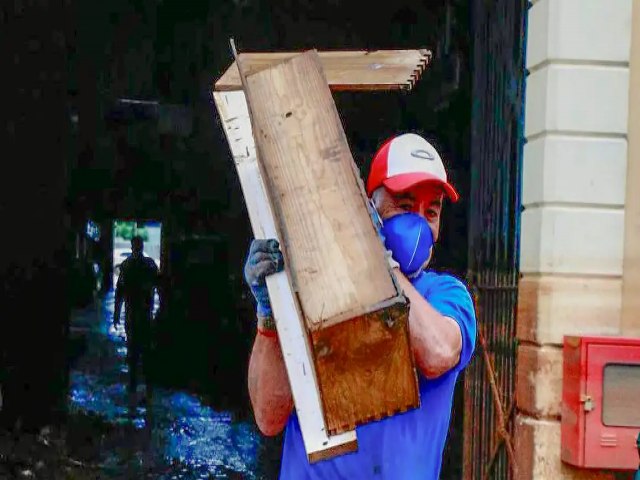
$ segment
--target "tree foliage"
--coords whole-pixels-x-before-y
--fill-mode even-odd
[[[130,240],[137,235],[141,237],[146,242],[149,238],[148,230],[144,227],[138,227],[137,222],[131,221],[114,221],[114,236],[117,238],[121,238],[125,240]]]

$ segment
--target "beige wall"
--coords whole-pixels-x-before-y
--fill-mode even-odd
[[[640,337],[640,317],[638,313],[640,309],[640,165],[640,0],[635,0],[633,10],[633,24],[630,57],[630,77],[629,110],[628,145],[628,160],[626,180],[625,219],[625,230],[623,271],[621,330],[624,335]]]
[[[625,187],[627,164],[627,137],[629,102],[629,58],[631,31],[632,0],[539,0],[534,2],[529,12],[528,26],[525,134],[527,138],[523,161],[523,203],[520,264],[523,275],[519,289],[518,326],[519,350],[518,354],[516,447],[523,478],[547,479],[608,477],[573,469],[560,463],[560,406],[562,383],[562,337],[567,334],[615,334],[620,333],[623,260]]]

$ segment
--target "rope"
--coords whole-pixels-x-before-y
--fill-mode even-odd
[[[484,474],[483,478],[487,479],[498,452],[501,443],[504,442],[511,469],[512,475],[514,479],[518,479],[518,467],[515,455],[512,436],[507,429],[507,425],[513,405],[509,409],[508,414],[504,409],[497,383],[495,371],[488,353],[487,345],[481,328],[478,328],[478,337],[481,347],[487,374],[491,388],[497,416],[497,434],[499,437],[491,459]]]

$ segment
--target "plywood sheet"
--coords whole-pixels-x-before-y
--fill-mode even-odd
[[[380,50],[378,51],[331,51],[319,52],[320,60],[325,73],[327,82],[332,90],[411,90],[431,60],[431,53],[427,50]],[[242,53],[243,72],[247,75],[252,75],[300,54],[302,52],[271,52],[267,53]],[[237,66],[235,61],[215,84],[215,90],[223,91],[242,90],[242,85]]]
[[[276,217],[285,257],[307,326],[311,332],[377,310],[398,296],[398,291],[392,279],[382,247],[369,216],[364,189],[355,167],[336,107],[324,76],[319,56],[315,51],[310,51],[247,77],[247,98],[253,118],[254,134],[259,154],[259,161]],[[244,55],[239,59],[244,66]]]
[[[304,443],[310,462],[315,462],[358,449],[355,431],[346,431],[340,435],[330,436],[326,430],[320,395],[320,391],[305,324],[298,310],[297,302],[289,280],[287,270],[267,277],[267,286],[277,327],[280,344],[282,349]],[[214,92],[214,98],[230,148],[243,193],[254,236],[258,238],[278,238],[273,211],[268,200],[263,180],[258,167],[256,153],[245,95],[241,90],[236,92]]]

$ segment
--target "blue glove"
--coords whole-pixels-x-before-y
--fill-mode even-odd
[[[410,212],[393,216],[384,221],[381,231],[385,246],[392,254],[394,259],[398,262],[400,270],[409,277],[413,277],[419,273],[430,259],[433,242],[433,236],[428,223],[422,216]]]
[[[248,284],[257,303],[257,314],[263,317],[272,316],[272,312],[266,284],[266,277],[283,270],[284,266],[284,260],[277,240],[273,239],[264,240],[260,239],[254,239],[251,244],[247,260],[244,267],[244,275],[246,283]]]

